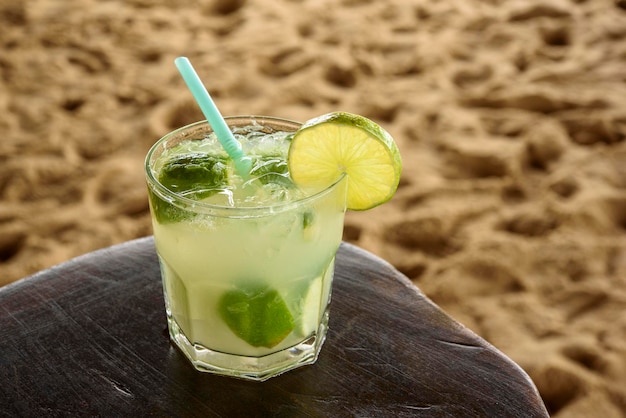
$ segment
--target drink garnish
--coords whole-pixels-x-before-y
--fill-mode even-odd
[[[347,208],[353,210],[367,210],[390,200],[398,187],[402,166],[399,150],[391,135],[377,124],[365,117],[344,112],[334,112],[309,120],[295,134],[291,143],[288,158],[289,172],[296,185],[304,189],[320,190],[335,182],[344,173],[347,177]]]

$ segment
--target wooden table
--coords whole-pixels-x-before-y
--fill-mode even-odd
[[[259,383],[196,372],[168,339],[158,262],[152,238],[148,237],[89,253],[0,289],[0,417],[96,416],[109,417],[344,417],[548,417],[546,409],[529,377],[518,366],[492,346],[445,314],[407,279],[386,262],[354,246],[344,243],[338,252],[328,337],[317,363]]]

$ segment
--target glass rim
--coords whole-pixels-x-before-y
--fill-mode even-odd
[[[159,147],[169,139],[176,137],[184,132],[194,128],[206,127],[206,134],[213,132],[207,120],[200,120],[178,128],[166,134],[155,142],[150,148],[144,161],[144,169],[149,187],[161,197],[180,209],[196,213],[227,217],[257,217],[271,215],[288,211],[319,199],[332,192],[347,176],[342,172],[334,182],[318,191],[295,200],[268,205],[245,207],[235,207],[211,204],[180,195],[167,188],[158,181],[151,166],[152,157]],[[303,123],[283,118],[254,115],[238,115],[223,117],[227,123],[237,121],[265,121],[291,125],[298,128]]]

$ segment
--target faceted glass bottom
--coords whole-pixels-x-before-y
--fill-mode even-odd
[[[328,308],[324,314],[316,332],[297,345],[264,356],[256,357],[243,356],[215,351],[196,343],[191,343],[173,318],[168,315],[168,325],[170,338],[189,360],[195,368],[199,371],[256,381],[263,381],[298,367],[315,363],[325,339],[328,325]]]

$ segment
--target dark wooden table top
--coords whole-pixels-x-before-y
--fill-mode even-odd
[[[169,341],[157,258],[152,238],[143,238],[84,255],[0,289],[0,417],[71,417],[78,416],[133,417],[228,417],[232,416],[315,417],[544,417],[549,416],[535,386],[523,370],[491,345],[446,315],[406,278],[386,262],[352,245],[343,243],[338,252],[328,337],[317,362],[260,383],[197,372]]]

